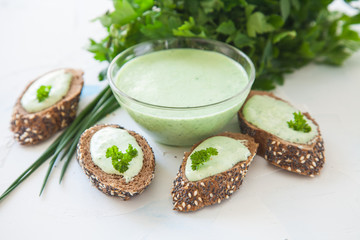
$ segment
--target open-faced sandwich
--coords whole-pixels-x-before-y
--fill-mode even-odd
[[[242,133],[252,136],[259,145],[258,154],[266,159],[272,164],[289,171],[304,175],[313,176],[320,173],[320,170],[323,166],[325,161],[324,150],[324,145],[318,124],[315,121],[308,113],[302,113],[287,102],[267,92],[257,91],[251,91],[246,101],[241,109],[238,113],[239,122]]]
[[[146,187],[150,184],[154,176],[155,164],[155,159],[152,149],[144,138],[135,132],[126,130],[119,126],[113,124],[111,125],[97,125],[90,128],[85,131],[80,138],[77,148],[77,159],[80,165],[93,184],[101,191],[106,194],[113,196],[117,196],[124,200],[128,200],[133,197],[143,192]]]
[[[72,69],[60,69],[45,74],[30,82],[17,100],[13,112],[11,122],[11,129],[14,133],[15,139],[23,145],[35,144],[47,139],[58,131],[68,126],[75,118],[81,91],[83,86],[83,71]]]
[[[204,207],[218,203],[225,199],[229,198],[240,186],[256,153],[258,145],[251,137],[238,133],[225,132],[221,134],[208,138],[194,145],[189,152],[185,153],[184,158],[173,184],[172,194],[174,210],[182,212],[194,211]]]

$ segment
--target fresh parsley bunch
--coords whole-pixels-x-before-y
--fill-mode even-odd
[[[127,48],[143,41],[177,36],[186,37],[197,37],[214,39],[228,43],[240,49],[250,57],[255,65],[257,73],[253,88],[267,90],[273,89],[278,84],[284,84],[284,73],[289,73],[312,61],[334,65],[341,65],[341,63],[360,47],[360,38],[358,33],[351,29],[351,25],[360,23],[360,14],[349,16],[343,13],[328,11],[328,5],[333,1],[329,0],[281,0],[277,1],[243,0],[119,0],[114,0],[114,9],[97,18],[107,30],[108,35],[99,42],[92,40],[88,50],[93,53],[96,60],[109,62],[119,53]],[[106,69],[99,74],[99,80],[105,79]],[[347,4],[353,0],[346,0]]]

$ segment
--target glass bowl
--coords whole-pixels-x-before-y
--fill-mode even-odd
[[[149,41],[138,44],[125,50],[115,57],[108,68],[108,78],[109,84],[116,98],[122,107],[124,107],[131,117],[156,141],[167,145],[180,146],[189,146],[197,142],[218,132],[233,118],[244,102],[250,90],[255,78],[255,68],[249,57],[236,48],[224,43],[212,40],[197,38],[172,38],[166,39]],[[119,69],[123,67],[125,63],[137,57],[150,53],[167,49],[178,49],[185,48],[213,51],[223,54],[241,64],[245,71],[249,80],[245,88],[241,89],[233,96],[227,99],[212,104],[193,107],[181,107],[161,106],[152,104],[138,100],[129,96],[115,85],[115,80]],[[133,85],[136,86],[136,80]]]

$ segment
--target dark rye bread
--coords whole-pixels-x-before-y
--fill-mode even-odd
[[[143,165],[140,171],[130,182],[126,183],[124,177],[120,175],[104,173],[92,160],[90,152],[90,142],[93,135],[99,130],[106,127],[110,127],[124,129],[118,125],[112,124],[106,124],[104,125],[96,125],[86,130],[80,137],[76,152],[77,160],[92,184],[105,194],[119,197],[124,200],[128,200],[133,197],[143,192],[145,189],[151,182],[154,177],[155,165],[155,158],[152,149],[144,138],[140,135],[132,131],[127,130],[129,134],[134,137],[144,153]]]
[[[272,164],[279,167],[292,172],[313,177],[315,175],[320,173],[320,169],[323,167],[325,160],[323,140],[317,122],[307,113],[302,113],[318,127],[318,135],[308,144],[301,144],[289,142],[282,139],[249,123],[242,114],[243,106],[238,113],[238,116],[241,132],[253,137],[259,145],[258,154],[263,157]],[[273,95],[272,93],[260,91],[251,91],[246,101],[255,95],[265,95],[281,101],[288,102]],[[242,105],[245,106],[246,102]]]
[[[68,69],[64,69],[68,72],[72,73],[73,76],[69,90],[64,98],[48,108],[38,112],[32,113],[27,112],[21,105],[21,100],[23,96],[32,83],[39,79],[41,76],[30,82],[17,100],[13,110],[11,122],[11,131],[14,132],[14,137],[20,144],[27,145],[38,143],[47,139],[60,130],[68,126],[75,118],[79,100],[81,91],[84,83],[82,70]]]
[[[252,137],[238,133],[225,132],[215,136],[224,136],[240,140],[245,140],[244,144],[249,150],[251,154],[246,161],[241,161],[228,170],[223,172],[198,181],[189,181],[185,174],[185,167],[190,155],[197,146],[206,139],[194,145],[189,152],[185,152],[183,161],[177,174],[176,178],[173,183],[172,194],[174,210],[182,212],[196,211],[201,208],[218,203],[225,199],[228,199],[240,186],[256,153],[258,145]]]

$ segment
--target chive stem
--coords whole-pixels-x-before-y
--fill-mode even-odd
[[[100,120],[120,107],[114,96],[111,96],[108,100],[108,101],[104,103],[103,107],[104,111],[100,111],[95,115],[93,119],[83,126],[83,127],[80,132],[79,130],[75,138],[75,139],[67,150],[67,158],[64,163],[61,173],[59,182],[61,183],[69,163],[73,156],[75,152],[78,141],[83,131],[93,125]]]
[[[93,108],[89,114],[83,116],[83,118],[77,118],[79,120],[70,126],[64,134],[64,136],[61,140],[55,151],[54,156],[50,162],[47,172],[44,179],[40,194],[41,195],[44,189],[53,168],[55,164],[56,160],[61,152],[65,148],[71,143],[70,147],[72,146],[76,147],[79,138],[84,130],[97,122],[99,120],[92,121],[92,119],[96,118],[97,111],[101,108],[107,108],[108,106],[107,102],[112,102],[112,96],[116,100],[112,95],[111,89],[107,88],[106,91],[101,91],[101,97],[94,100],[91,104]],[[62,169],[60,180],[63,177],[68,165],[66,162],[66,167]],[[70,161],[75,151],[71,151],[71,156],[69,160]],[[71,149],[67,148],[64,152],[68,152]],[[106,116],[104,114],[101,118]],[[95,113],[95,117],[94,116]]]
[[[19,176],[3,193],[0,197],[0,201],[10,194],[13,190],[50,158],[51,158],[47,172],[44,179],[40,193],[40,195],[42,194],[56,161],[61,153],[61,159],[66,158],[61,172],[60,181],[62,180],[66,171],[67,167],[75,152],[77,143],[83,131],[95,124],[106,116],[120,107],[112,93],[110,87],[106,86],[78,115],[72,123],[45,151],[42,155]]]

